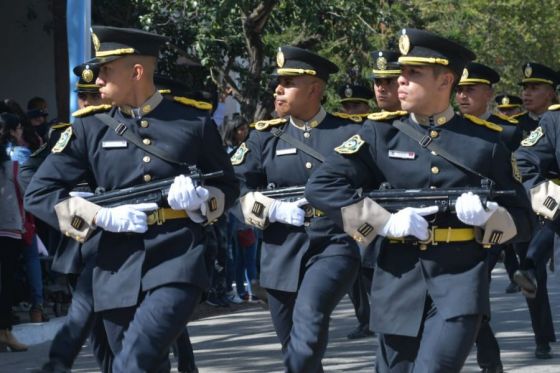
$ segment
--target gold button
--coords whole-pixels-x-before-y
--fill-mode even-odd
[[[147,120],[142,120],[140,123],[140,124],[142,128],[146,128],[150,125],[149,124]]]
[[[145,145],[149,145],[151,144],[151,140],[147,138],[145,138],[144,137],[143,142]]]
[[[446,123],[447,119],[443,116],[441,117],[439,117],[436,122],[437,122],[438,125],[442,125]]]
[[[439,168],[435,166],[431,168],[431,172],[434,174],[438,174],[439,172]]]
[[[305,138],[309,138],[310,137],[310,133],[308,132],[304,132],[304,136]]]
[[[438,131],[433,130],[431,131],[430,132],[430,137],[433,138],[437,138],[439,135]]]
[[[148,182],[152,180],[152,179],[151,175],[147,174],[143,176],[143,178],[145,182]]]
[[[311,162],[307,162],[306,161],[305,166],[307,169],[311,169],[312,168],[312,164]]]
[[[149,156],[144,156],[143,158],[143,162],[148,163],[152,160],[151,159]]]
[[[437,153],[433,151],[431,151],[431,154],[435,156],[437,156]]]

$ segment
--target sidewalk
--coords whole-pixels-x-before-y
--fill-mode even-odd
[[[200,319],[189,324],[189,330],[191,335],[198,367],[201,373],[244,372],[263,372],[270,373],[283,371],[281,360],[280,348],[273,330],[268,312],[255,305],[232,313]],[[550,360],[537,360],[533,357],[534,345],[529,316],[524,299],[520,294],[505,294],[504,290],[508,283],[504,268],[500,265],[494,272],[491,292],[493,317],[492,324],[502,351],[502,359],[507,373],[545,373],[560,372],[560,345],[552,344],[554,358]],[[345,335],[354,328],[356,323],[350,301],[346,297],[334,312],[331,324],[329,348],[323,361],[326,372],[373,372],[377,344],[375,338],[349,341]],[[49,342],[33,346],[27,353],[0,353],[0,373],[26,372],[39,366],[47,357]],[[552,276],[549,280],[549,291],[556,331],[560,330],[557,311],[560,305],[560,280]],[[86,373],[98,371],[89,346],[85,346],[72,371]],[[462,372],[471,373],[480,371],[476,364],[476,354],[472,352]]]

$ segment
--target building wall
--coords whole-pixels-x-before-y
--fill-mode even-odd
[[[0,44],[0,99],[13,98],[26,110],[27,102],[31,97],[40,96],[47,100],[49,111],[49,119],[56,118],[54,47],[52,14],[48,7],[49,0],[0,0],[0,34],[2,38]]]

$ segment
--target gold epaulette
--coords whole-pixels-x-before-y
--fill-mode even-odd
[[[351,114],[340,112],[335,112],[330,114],[334,116],[343,119],[348,119],[354,122],[359,123],[363,122],[365,120],[365,116],[367,116],[368,115]]]
[[[560,110],[560,104],[554,104],[556,105],[552,105],[548,107],[548,110],[551,111],[555,111]]]
[[[72,113],[72,116],[77,117],[81,117],[89,115],[95,113],[108,110],[111,109],[112,105],[104,104],[103,105],[93,106],[88,106]]]
[[[525,110],[524,112],[518,113],[511,116],[511,118],[515,118],[514,119],[519,117],[527,113]]]
[[[397,111],[391,112],[387,111],[383,111],[369,114],[367,117],[368,119],[376,121],[380,121],[392,119],[403,116],[409,114],[405,111],[400,110],[402,111]]]
[[[159,89],[158,92],[163,95],[166,94],[171,94],[171,90],[169,89]]]
[[[516,124],[520,123],[515,119],[500,112],[494,112],[493,115],[512,124]]]
[[[60,129],[65,128],[71,125],[72,124],[68,123],[61,122],[51,126],[51,129]]]
[[[494,123],[486,121],[475,116],[468,114],[464,114],[463,116],[467,119],[474,123],[478,125],[484,126],[488,128],[497,132],[502,132],[504,128]]]
[[[187,106],[191,106],[202,110],[212,110],[212,104],[211,104],[207,102],[194,100],[189,98],[183,97],[174,96],[173,99],[177,102]]]
[[[285,118],[274,118],[276,119],[258,121],[254,124],[254,128],[260,131],[263,131],[269,128],[269,127],[278,125],[286,123],[289,120]]]

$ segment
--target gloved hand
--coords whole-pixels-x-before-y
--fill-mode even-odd
[[[70,197],[79,197],[83,198],[90,197],[94,195],[95,194],[91,192],[79,191],[73,191],[69,192]]]
[[[209,191],[201,186],[195,187],[191,178],[184,175],[181,175],[176,177],[170,188],[169,193],[167,198],[169,206],[173,209],[178,210],[194,211],[199,210],[204,202],[208,200],[209,196]]]
[[[468,192],[469,193],[464,193],[457,199],[455,207],[457,218],[462,222],[468,225],[479,226],[483,226],[488,220],[494,212],[498,209],[499,205],[495,202],[487,202],[487,206],[485,210],[478,195]]]
[[[417,208],[413,208],[409,207],[392,214],[386,224],[380,229],[380,235],[388,237],[399,238],[410,236],[414,236],[421,240],[425,240],[429,238],[428,223],[424,217],[438,212],[438,206],[427,206],[429,207]]]
[[[305,211],[300,207],[308,203],[306,199],[302,198],[294,202],[287,202],[276,200],[273,201],[269,211],[268,217],[270,222],[277,222],[298,226],[304,225]]]
[[[127,232],[142,233],[146,232],[148,228],[146,211],[154,211],[158,209],[158,205],[155,203],[141,203],[139,204],[132,204],[109,208],[101,208],[97,213],[95,219],[95,224],[99,227],[107,231],[114,232]]]

